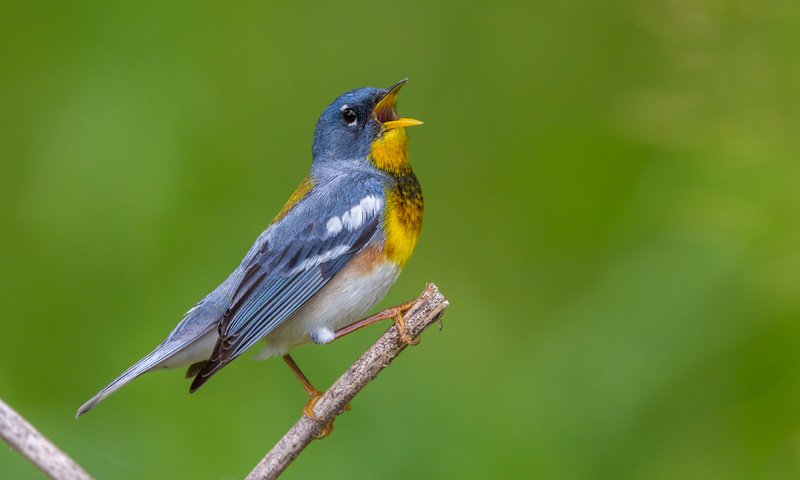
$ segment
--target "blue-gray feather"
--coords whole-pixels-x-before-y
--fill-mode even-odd
[[[370,140],[376,136],[380,127],[374,122],[368,122],[374,107],[389,90],[368,87],[350,91],[345,93],[333,101],[321,114],[316,125],[312,150],[315,165],[332,161],[351,161],[355,159],[365,159],[369,152],[371,144]],[[359,122],[355,128],[348,127],[340,122],[341,110],[344,106],[350,107],[358,114]]]
[[[334,216],[340,217],[367,196],[379,198],[384,205],[384,182],[374,175],[356,175],[356,188],[341,188],[344,178],[332,170],[320,169],[314,179],[315,188],[282,218],[271,226],[261,240],[263,244],[250,250],[255,253],[242,265],[247,274],[236,293],[234,301],[222,320],[219,329],[220,337],[209,360],[192,383],[191,391],[196,390],[217,371],[243,353],[255,343],[278,327],[328,283],[352,258],[369,245],[382,242],[384,233],[381,227],[382,209],[370,213],[356,229],[344,228],[333,234],[328,231],[327,222]],[[303,263],[331,252],[337,253],[319,262]],[[350,186],[354,181],[352,174],[346,180]]]
[[[276,328],[322,288],[364,247],[383,242],[382,211],[367,220],[355,231],[344,230],[334,235],[328,235],[326,221],[334,215],[340,216],[369,194],[385,200],[384,191],[391,181],[367,161],[372,139],[379,135],[377,122],[369,120],[374,106],[389,90],[364,88],[348,92],[336,99],[323,111],[315,129],[311,175],[315,187],[290,212],[263,232],[228,279],[190,310],[167,338],[153,351],[133,365],[78,410],[79,417],[109,395],[143,373],[174,363],[170,362],[216,328],[221,334],[212,356],[195,379],[192,389],[196,388],[220,368],[240,355],[255,342]],[[304,261],[341,246],[338,254],[319,264],[300,269]],[[342,109],[346,107],[354,109],[358,115],[357,125],[346,125],[341,122]]]

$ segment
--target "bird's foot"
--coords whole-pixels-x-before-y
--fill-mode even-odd
[[[312,420],[318,422],[324,421],[316,416],[313,411],[313,408],[319,399],[323,394],[317,390],[309,391],[309,399],[303,410],[303,413]]]
[[[320,423],[326,423],[315,437],[317,439],[322,439],[329,435],[333,430],[333,424],[334,418],[326,422],[324,419],[317,417],[313,410],[313,408],[322,395],[323,394],[317,390],[312,391],[314,392],[309,392],[309,400],[303,410],[304,415],[308,417],[311,420]],[[344,406],[344,410],[347,411],[352,410],[349,403]]]
[[[420,344],[420,339],[415,339],[408,333],[403,316],[407,310],[411,307],[409,306],[401,310],[399,306],[397,313],[392,317],[398,332],[400,339],[405,343],[410,346],[414,346]]]
[[[314,392],[309,392],[309,400],[303,410],[304,415],[314,422],[325,422],[325,420],[317,417],[313,411],[313,408],[323,393],[317,390],[312,391]],[[329,435],[333,430],[333,419],[332,419],[326,423],[315,437],[317,439],[322,439]]]

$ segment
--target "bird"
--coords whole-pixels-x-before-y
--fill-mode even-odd
[[[403,79],[386,89],[367,87],[344,92],[322,111],[314,130],[311,169],[267,228],[258,237],[237,268],[220,285],[191,308],[166,338],[150,353],[142,357],[77,410],[77,419],[104,399],[144,373],[162,369],[188,367],[186,377],[193,378],[189,392],[196,391],[224,367],[262,340],[265,344],[257,359],[281,356],[301,382],[310,399],[302,411],[314,420],[313,406],[321,393],[312,385],[289,354],[292,348],[306,343],[327,344],[358,329],[383,320],[393,319],[401,339],[409,345],[418,342],[407,333],[402,315],[412,304],[408,301],[365,318],[360,318],[383,299],[414,251],[420,234],[424,205],[421,187],[408,160],[408,139],[405,128],[424,123],[412,118],[400,118],[396,111],[397,95],[408,79]]]

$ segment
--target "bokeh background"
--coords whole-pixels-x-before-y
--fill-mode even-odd
[[[383,305],[406,301],[434,280],[451,301],[442,332],[431,331],[357,398],[330,438],[313,444],[286,473],[286,478],[604,478],[691,479],[800,478],[800,6],[794,1],[670,0],[464,3],[411,1],[393,3],[289,2],[3,2],[0,6],[0,395],[98,478],[242,478],[299,415],[306,396],[283,362],[238,360],[194,396],[179,371],[146,374],[78,421],[72,415],[81,403],[160,341],[188,308],[226,277],[309,168],[312,130],[319,112],[339,93],[360,86],[387,86],[408,75],[399,111],[427,123],[410,131],[410,156],[426,193],[426,218],[417,253]],[[375,327],[332,345],[299,348],[295,358],[320,388],[329,385],[385,328]],[[39,473],[7,448],[1,448],[0,478],[39,478]]]

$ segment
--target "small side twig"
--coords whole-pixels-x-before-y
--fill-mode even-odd
[[[49,477],[56,480],[92,480],[90,476],[76,463],[40,433],[26,420],[0,399],[0,437]]]
[[[294,425],[248,475],[247,480],[267,480],[277,478],[321,432],[325,424],[344,411],[346,405],[398,355],[406,348],[407,344],[402,341],[395,327],[391,327],[317,400],[313,411],[318,420],[313,420],[304,415]],[[426,328],[439,319],[448,305],[447,301],[434,284],[429,284],[410,309],[404,314],[404,321],[408,332],[414,339]]]

